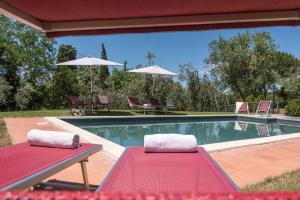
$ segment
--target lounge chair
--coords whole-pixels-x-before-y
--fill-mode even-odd
[[[23,190],[37,184],[43,180],[72,165],[79,162],[81,165],[85,188],[85,189],[89,189],[87,173],[85,163],[88,157],[102,149],[102,145],[88,144],[81,144],[80,148],[74,149],[51,148],[47,147],[33,146],[26,142],[2,148],[0,148],[0,191],[9,190]]]
[[[192,153],[145,153],[143,147],[128,147],[113,168],[104,181],[96,191],[105,192],[119,192],[129,194],[142,193],[147,194],[155,192],[156,194],[162,193],[173,194],[185,192],[198,193],[216,192],[217,193],[237,192],[239,190],[232,181],[226,175],[203,148],[198,147],[198,152]]]
[[[127,100],[131,109],[132,108],[142,109],[144,110],[144,114],[146,114],[146,111],[152,111],[158,108],[154,106],[153,106],[150,104],[142,104],[137,98],[129,97],[128,96]]]
[[[69,96],[68,99],[70,100],[71,106],[70,111],[72,115],[76,115],[78,116],[85,115],[86,113],[86,105],[76,96]]]
[[[153,107],[169,110],[175,110],[176,108],[174,104],[170,104],[164,105],[161,104],[158,99],[152,98],[149,99],[150,105],[154,106]]]
[[[101,108],[102,107],[107,107],[108,112],[110,109],[110,104],[108,98],[108,96],[96,96],[96,106]]]
[[[256,111],[256,116],[257,114],[266,113],[266,116],[268,116],[269,112],[271,107],[272,101],[268,100],[261,100],[259,103],[259,104]]]
[[[235,113],[238,114],[240,112],[247,112],[249,115],[249,111],[248,102],[236,102],[236,106]]]
[[[269,129],[267,124],[256,124],[256,128],[259,136],[270,136],[270,134]]]
[[[76,96],[71,96],[67,97],[69,98],[71,105],[75,108],[82,108],[84,105],[82,101]]]
[[[140,109],[143,108],[143,104],[137,99],[139,98],[129,97],[128,96],[127,100],[130,107],[131,108],[136,108]]]

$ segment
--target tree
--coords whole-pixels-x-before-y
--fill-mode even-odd
[[[127,65],[128,63],[125,59],[124,63],[124,67],[123,70],[126,71],[127,71]]]
[[[30,27],[1,15],[0,16],[0,76],[5,78],[8,83],[11,87],[10,94],[8,98],[8,105],[9,109],[15,109],[16,105],[15,96],[20,85],[20,79],[24,80],[29,83],[39,91],[49,79],[49,75],[54,65],[54,60],[55,50],[54,46],[55,42],[54,40],[50,40],[42,33]],[[32,104],[40,104],[43,98],[47,98],[43,94],[37,93],[32,101]]]
[[[54,79],[54,89],[55,107],[58,107],[62,105],[66,104],[69,95],[78,95],[78,89],[77,72],[77,68],[76,66],[72,66],[58,65],[55,72]],[[58,49],[57,59],[57,63],[65,62],[67,61],[76,59],[77,50],[72,46],[70,45],[60,45]]]
[[[99,77],[99,82],[100,86],[102,89],[106,89],[107,87],[106,82],[105,82],[109,76],[109,70],[107,65],[104,65],[100,66],[100,67],[98,75]],[[101,49],[102,47],[101,54],[101,59],[106,60],[108,59],[107,56],[106,50],[104,44],[105,43],[101,43]]]
[[[175,82],[177,83],[172,84],[171,88],[168,93],[167,96],[167,102],[176,105],[177,110],[186,110],[188,106],[188,101],[186,91],[179,82]]]
[[[252,33],[246,32],[232,38],[226,39],[222,37],[209,43],[210,56],[206,59],[206,63],[215,67],[211,71],[211,72],[215,79],[220,81],[235,94],[245,101],[249,97],[256,99],[261,97],[265,98],[268,92],[279,79],[282,74],[282,70],[284,67],[284,71],[290,71],[292,66],[291,59],[287,58],[284,62],[280,57],[288,58],[286,55],[282,55],[277,51],[277,46],[269,33],[265,32]]]
[[[34,89],[31,84],[32,83],[24,82],[23,82],[18,90],[15,99],[16,97],[16,103],[18,107],[22,110],[24,110],[28,109],[31,101],[33,97]]]
[[[155,54],[150,51],[148,51],[147,54],[146,59],[147,57],[148,62],[148,66],[154,65],[155,62],[154,61],[155,57],[156,58]]]
[[[9,98],[11,88],[12,88],[4,78],[0,78],[0,106],[1,110],[5,109],[8,103],[8,96]]]
[[[199,80],[198,73],[193,67],[192,63],[186,63],[188,64],[179,65],[180,77],[181,80],[187,82],[187,90],[188,102],[188,106],[189,110],[197,110],[198,98]]]

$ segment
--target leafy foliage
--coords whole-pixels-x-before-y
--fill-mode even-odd
[[[54,45],[55,41],[51,40],[48,40],[44,34],[29,27],[21,23],[12,20],[0,14],[0,76],[5,79],[11,88],[10,89],[6,110],[12,109],[16,108],[16,100],[15,96],[20,86],[20,79],[25,80],[38,90],[42,90],[46,82],[49,81],[50,76],[49,75],[54,66],[55,50]],[[37,93],[32,102],[33,106],[36,107],[40,106],[44,94]]]
[[[300,99],[295,99],[290,101],[289,101],[287,106],[286,107],[286,111],[288,115],[293,116],[300,116]]]
[[[12,88],[4,78],[0,78],[0,105],[3,109],[4,108],[8,105],[8,100],[10,93],[11,88]]]
[[[215,79],[224,83],[224,86],[231,90],[240,98],[244,100],[251,96],[255,99],[266,98],[267,94],[275,83],[276,84],[281,77],[286,77],[293,71],[294,71],[299,62],[295,57],[283,52],[279,52],[275,43],[270,34],[266,32],[259,32],[251,34],[247,32],[228,39],[220,38],[209,43],[210,56],[206,60],[207,64],[214,66],[211,72]]]
[[[32,100],[34,91],[35,91],[31,84],[28,82],[26,82],[20,85],[22,86],[19,88],[15,97],[16,99],[16,105],[22,110],[23,110],[27,109],[29,104],[30,104],[31,100]]]

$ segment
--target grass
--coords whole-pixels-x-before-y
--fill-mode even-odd
[[[0,112],[0,118],[5,118],[5,117],[9,118],[16,117],[41,117],[62,116],[66,116],[70,115],[69,110],[38,110],[34,111],[22,111],[4,112]]]
[[[271,177],[266,178],[264,181],[254,184],[245,186],[245,187],[241,189],[241,191],[246,192],[255,192],[274,191],[293,191],[300,190],[300,169],[297,169],[297,170],[290,172],[285,173],[279,176]]]

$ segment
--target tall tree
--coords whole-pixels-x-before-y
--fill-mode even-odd
[[[70,95],[76,95],[78,94],[78,90],[77,71],[77,67],[75,66],[68,66],[58,65],[55,72],[54,83],[54,89],[55,103],[56,107],[58,107],[67,103],[69,94]],[[62,45],[58,47],[57,62],[58,63],[76,59],[76,56],[77,52],[76,48],[70,45]]]
[[[99,72],[99,76],[100,80],[99,80],[101,88],[104,89],[108,88],[107,87],[106,81],[109,76],[109,70],[107,65],[104,65],[100,66]],[[101,59],[105,60],[109,59],[107,57],[107,54],[104,43],[101,43]]]
[[[155,54],[150,51],[148,51],[147,54],[146,59],[147,57],[148,62],[148,66],[154,65],[155,63],[154,59],[156,58]]]
[[[127,71],[127,67],[128,61],[125,60],[124,62],[124,66],[123,70],[126,71]]]

